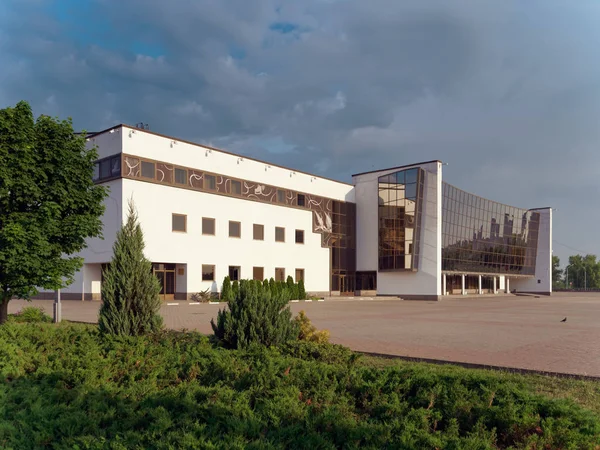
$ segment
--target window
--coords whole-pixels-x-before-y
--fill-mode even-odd
[[[100,176],[100,167],[99,163],[95,163],[94,166],[93,176],[93,180],[95,181],[99,180]]]
[[[110,161],[111,160],[107,159],[100,162],[100,179],[110,178],[111,174],[111,168]]]
[[[240,279],[241,270],[240,266],[229,266],[229,276],[231,281],[239,281]]]
[[[305,195],[303,194],[298,194],[297,197],[297,205],[300,206],[304,207],[305,205]]]
[[[241,182],[239,181],[232,180],[231,183],[231,193],[237,195],[241,195]]]
[[[275,281],[285,281],[285,268],[275,268]]]
[[[214,281],[215,277],[215,266],[213,265],[202,265],[202,281]]]
[[[277,202],[280,203],[285,203],[285,190],[277,190]]]
[[[275,241],[278,242],[285,242],[285,229],[282,227],[276,227],[275,230]]]
[[[215,176],[206,174],[204,176],[205,182],[205,188],[211,190],[216,190],[216,181]]]
[[[253,239],[256,240],[264,240],[264,225],[260,224],[254,224],[253,227]]]
[[[239,222],[233,221],[229,221],[229,237],[241,238],[241,223]]]
[[[304,230],[295,230],[295,242],[298,244],[303,244],[304,242]]]
[[[304,281],[304,269],[296,269],[295,272],[295,282],[297,283],[300,281]]]
[[[121,175],[121,157],[119,156],[115,156],[117,157],[112,157],[110,161],[111,169],[111,176],[116,177]]]
[[[263,281],[264,279],[264,268],[262,267],[253,267],[253,278],[254,280]]]
[[[215,235],[215,219],[213,218],[202,218],[202,234],[205,235]]]
[[[155,178],[155,164],[151,162],[143,161],[141,163],[141,173],[142,177],[149,178]]]
[[[187,169],[175,168],[175,183],[178,184],[187,184]]]
[[[178,214],[172,214],[172,231],[177,232],[186,232],[186,227],[187,217],[186,215]]]

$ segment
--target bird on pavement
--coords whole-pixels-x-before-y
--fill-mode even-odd
[[[566,316],[563,320],[560,321],[562,322],[566,322],[567,320]]]

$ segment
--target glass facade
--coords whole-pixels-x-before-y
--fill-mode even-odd
[[[526,275],[534,275],[537,250],[540,214],[535,211],[516,208],[488,200],[465,192],[446,183],[442,183],[442,270],[448,272],[460,272]]]
[[[379,208],[378,207],[379,235],[378,265],[380,271],[401,271],[405,270],[416,271],[418,267],[423,190],[424,176],[424,170],[420,168],[412,168],[379,177],[378,182]]]

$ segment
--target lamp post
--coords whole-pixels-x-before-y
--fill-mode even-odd
[[[56,289],[56,294],[53,311],[54,315],[53,320],[54,323],[60,323],[62,318],[61,309],[60,289],[58,289],[57,291]]]
[[[566,279],[565,288],[567,289],[569,288],[568,277],[569,265],[567,265],[566,268]]]

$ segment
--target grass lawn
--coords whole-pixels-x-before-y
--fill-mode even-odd
[[[0,448],[112,449],[185,448],[325,449],[344,448],[472,449],[517,448],[542,449],[600,449],[600,383],[553,378],[361,357],[340,346],[293,343],[281,349],[256,348],[248,351],[231,351],[214,347],[205,336],[194,333],[166,332],[155,336],[121,339],[99,337],[95,326],[76,324],[8,323],[0,327]]]

